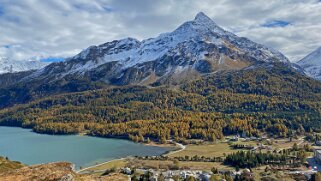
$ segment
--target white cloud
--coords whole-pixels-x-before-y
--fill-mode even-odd
[[[259,43],[265,44],[282,52],[292,60],[298,60],[321,45],[321,3],[317,0],[272,0],[268,1],[262,0],[249,0],[245,1],[233,0],[200,0],[164,0],[160,1],[144,0],[54,0],[43,1],[39,0],[26,0],[22,1],[0,0],[0,56],[6,56],[13,59],[22,59],[48,57],[66,57],[74,55],[88,46],[127,37],[134,37],[140,39],[154,37],[163,32],[171,31],[185,21],[193,19],[197,12],[202,11],[209,15],[216,23],[229,30],[233,31],[238,35],[247,37]],[[289,21],[292,25],[284,27],[264,27],[260,25],[273,20]]]

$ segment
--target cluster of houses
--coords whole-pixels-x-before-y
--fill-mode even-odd
[[[249,137],[245,135],[247,134],[243,133],[240,135],[234,135],[231,139],[230,137],[230,141],[239,141],[241,139],[244,141],[254,141],[261,140],[265,138],[267,137],[264,137],[260,138],[253,136]]]
[[[136,169],[136,172],[143,175],[148,173],[150,176],[149,180],[154,181],[158,181],[161,175],[166,181],[174,181],[174,178],[179,178],[183,180],[187,179],[188,177],[192,177],[197,180],[206,181],[210,181],[213,174],[212,172],[196,170],[163,170],[163,171],[152,169]],[[286,174],[293,174],[297,175],[298,174],[305,175],[308,179],[319,170],[319,166],[313,165],[310,170],[300,171],[290,171]],[[249,137],[236,135],[229,139],[229,141],[240,141],[238,140],[247,141],[265,140],[270,141],[270,140],[266,138]],[[253,177],[252,173],[246,169],[245,170],[236,172],[237,171],[226,171],[220,170],[218,173],[222,175],[227,174],[234,178],[238,175],[245,174],[245,173],[249,174],[249,177]],[[313,160],[317,165],[321,164],[321,147],[315,148]],[[251,148],[251,151],[262,150],[260,149],[273,150],[272,147],[273,146],[265,145],[261,143]],[[128,175],[132,175],[134,171],[129,168],[124,168],[122,172]],[[321,141],[314,144],[317,146],[321,146]]]
[[[211,177],[211,174],[207,172],[200,171],[184,170],[180,170],[176,171],[165,171],[160,173],[156,171],[157,172],[153,172],[154,180],[155,181],[157,181],[157,179],[159,176],[159,174],[162,174],[164,176],[165,180],[172,180],[174,176],[178,176],[182,179],[184,180],[188,178],[189,177],[193,177],[199,180],[209,181]]]
[[[199,170],[170,170],[162,171],[151,169],[136,169],[136,172],[140,173],[145,174],[149,173],[151,176],[149,180],[152,181],[158,181],[159,177],[162,175],[165,180],[168,181],[174,181],[174,178],[177,177],[184,180],[188,178],[188,177],[192,177],[196,179],[197,180],[206,181],[210,181],[213,174],[212,172],[203,171]],[[234,178],[238,175],[240,175],[244,172],[248,173],[252,173],[247,169],[244,169],[246,170],[235,172],[237,171],[227,171],[221,170],[220,169],[219,174],[223,175],[227,173],[233,178]],[[130,175],[132,174],[132,170],[129,168],[123,168],[123,173]]]
[[[246,137],[246,135],[241,136],[239,135],[234,135],[233,137],[228,140],[231,141],[236,141],[234,142],[241,140],[246,142],[247,141],[254,141],[261,140],[265,139],[269,141],[266,137],[259,138],[257,137],[251,136],[253,137]],[[258,146],[251,147],[251,151],[253,151],[265,149],[271,151],[273,150],[272,146],[262,144],[261,142]]]

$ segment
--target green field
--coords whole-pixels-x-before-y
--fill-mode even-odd
[[[189,145],[187,145],[185,149],[179,152],[171,154],[168,154],[168,156],[173,158],[176,157],[182,157],[187,156],[192,157],[196,155],[200,156],[209,157],[223,157],[225,153],[225,155],[235,152],[239,151],[240,150],[233,149],[231,148],[229,143],[224,142],[213,144]],[[237,141],[239,142],[232,142],[232,144],[240,144],[256,146],[256,142],[253,141],[245,142]]]

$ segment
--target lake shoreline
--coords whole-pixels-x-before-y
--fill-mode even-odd
[[[73,135],[62,135],[42,134],[34,132],[27,128],[7,126],[0,126],[2,139],[0,139],[0,144],[5,145],[11,145],[4,149],[0,149],[1,155],[6,156],[12,159],[20,161],[28,165],[31,165],[44,163],[66,161],[76,165],[77,170],[83,167],[96,166],[95,163],[105,163],[107,159],[109,161],[121,158],[125,158],[131,155],[138,156],[153,156],[162,155],[165,153],[174,149],[173,144],[168,144],[162,145],[155,143],[151,143],[147,144],[143,143],[136,143],[127,139],[116,140],[116,138],[109,138],[93,136],[83,134]],[[77,154],[75,154],[75,148],[77,148]],[[40,155],[35,158],[34,155]],[[8,144],[13,142],[16,144]]]
[[[102,136],[92,135],[85,132],[78,133],[72,134],[65,133],[57,134],[52,134],[44,132],[37,132],[32,129],[33,128],[27,127],[18,126],[2,125],[0,123],[0,127],[18,128],[29,130],[34,133],[42,135],[60,136],[84,136],[100,138],[113,139],[115,139],[126,140],[134,143],[141,144],[148,146],[166,147],[173,147],[175,143],[165,143],[165,144],[153,141],[149,142],[151,143],[140,142],[136,142],[132,140],[131,140],[126,136]]]
[[[93,168],[106,164],[110,163],[114,161],[120,160],[124,160],[130,157],[122,157],[124,158],[115,159],[103,162],[96,165],[86,167],[76,171],[75,172],[79,174],[87,174],[85,173],[81,173],[79,172],[83,172],[89,169]]]
[[[161,154],[162,156],[166,156],[180,152],[186,149],[186,148],[187,147],[182,144],[174,142],[174,143],[167,144],[163,144],[153,143],[146,144],[144,145],[150,146],[167,147],[169,146],[167,145],[171,145],[175,144],[176,145],[171,147],[174,149],[164,152],[166,153]],[[117,161],[125,160],[131,158],[130,156],[126,157],[111,160],[95,165],[80,169],[81,170],[76,171],[76,173],[81,174],[86,174],[86,172],[84,173],[80,173],[85,171],[87,171],[86,170],[101,166],[112,162]]]

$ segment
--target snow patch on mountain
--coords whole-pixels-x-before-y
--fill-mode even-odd
[[[238,37],[234,34],[224,30],[202,12],[196,15],[195,19],[184,23],[172,32],[162,34],[155,38],[146,39],[141,42],[133,38],[128,38],[111,42],[98,46],[92,46],[70,59],[69,61],[73,61],[77,59],[94,61],[92,62],[82,62],[78,65],[74,65],[68,73],[84,72],[84,70],[93,69],[103,64],[110,62],[118,62],[123,70],[143,63],[159,59],[169,52],[173,51],[181,44],[189,41],[200,42],[204,42],[218,46],[218,47],[224,44],[224,42],[230,42],[245,54],[249,54],[261,61],[268,62],[277,61],[288,62],[288,59],[280,53],[274,50],[253,42],[245,38]],[[198,58],[203,56],[197,52],[190,52]],[[199,50],[200,48],[195,49]]]
[[[160,34],[158,37],[147,39],[140,41],[133,38],[126,38],[109,42],[96,46],[91,46],[73,57],[66,59],[64,62],[54,63],[34,73],[25,79],[32,80],[37,77],[48,80],[56,80],[67,76],[72,77],[84,76],[91,79],[103,81],[107,83],[120,85],[141,83],[139,81],[154,82],[159,80],[163,81],[179,79],[184,79],[189,80],[189,76],[192,74],[196,76],[216,72],[222,70],[235,70],[244,68],[253,64],[280,62],[289,63],[288,59],[284,55],[277,51],[252,41],[246,38],[238,36],[221,28],[212,20],[203,13],[198,13],[193,20],[185,22],[172,32]]]
[[[298,65],[302,67],[307,75],[317,80],[320,80],[321,82],[321,47],[318,48],[318,49],[314,51],[298,62],[297,63]]]
[[[42,62],[35,60],[24,60],[26,61],[19,60],[21,61],[13,60],[9,60],[8,58],[0,57],[0,74],[18,72],[32,70],[36,70],[42,68],[50,63],[46,62]]]

